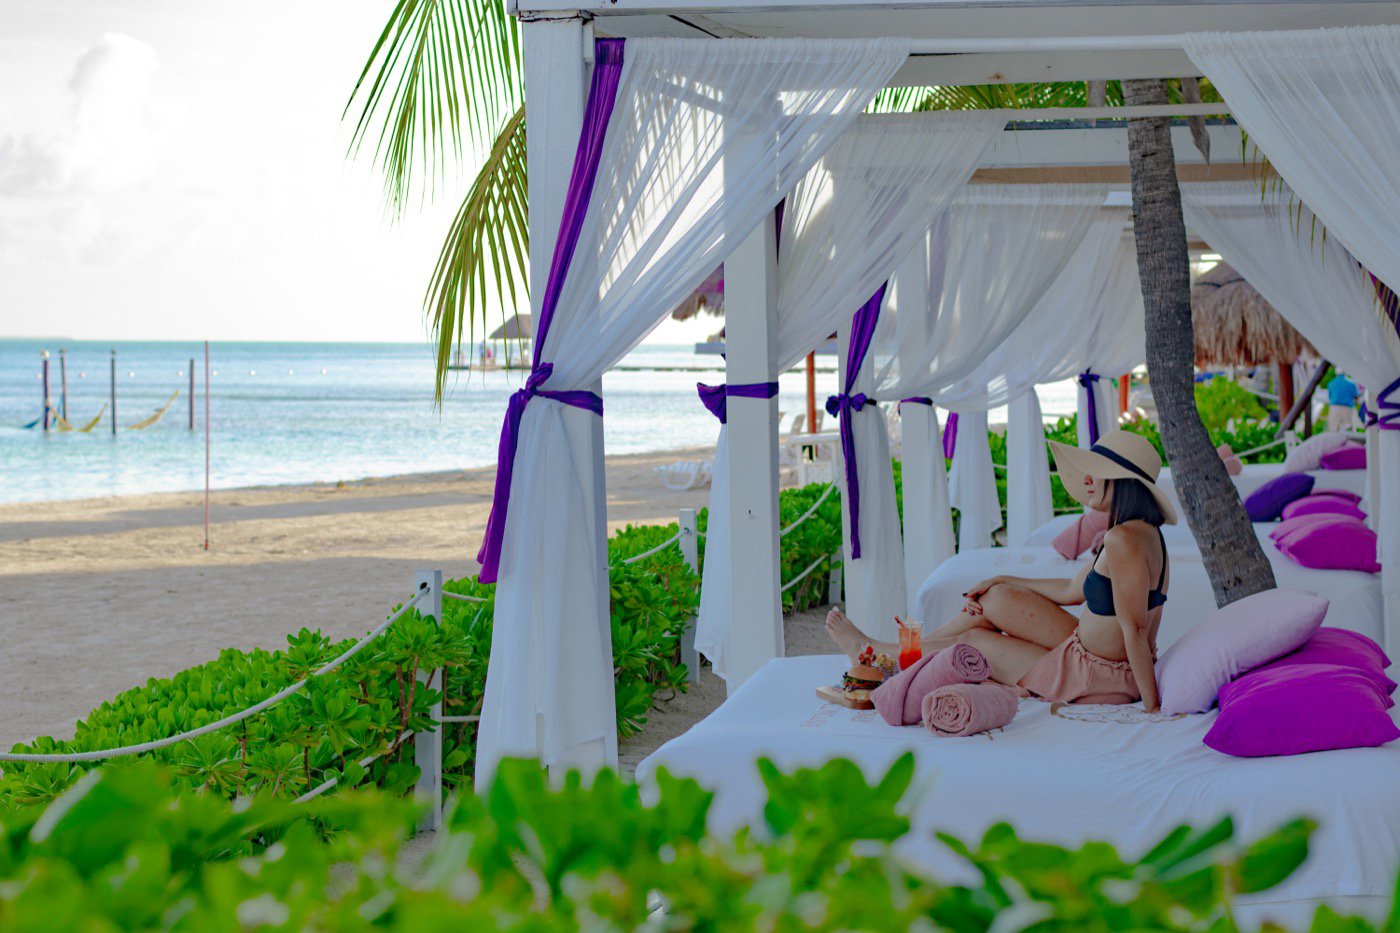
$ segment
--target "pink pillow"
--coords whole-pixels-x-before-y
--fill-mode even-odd
[[[1225,465],[1228,475],[1233,476],[1237,476],[1241,474],[1243,470],[1243,465],[1241,459],[1236,456],[1229,444],[1222,444],[1217,447],[1217,451]]]
[[[1313,471],[1320,468],[1320,459],[1323,455],[1354,442],[1355,435],[1349,432],[1325,432],[1310,437],[1288,450],[1283,466],[1284,473]]]
[[[1325,626],[1317,631],[1301,648],[1255,670],[1260,671],[1287,665],[1316,665],[1329,664],[1352,668],[1361,672],[1385,695],[1387,708],[1395,705],[1391,697],[1398,685],[1384,673],[1390,664],[1390,659],[1375,641],[1357,632]]]
[[[1323,513],[1345,515],[1358,519],[1364,519],[1367,514],[1358,507],[1336,496],[1317,496],[1309,495],[1289,503],[1281,509],[1281,518],[1286,520],[1303,515]]]
[[[1327,470],[1356,470],[1365,469],[1367,465],[1366,450],[1364,446],[1356,444],[1350,444],[1323,455],[1320,459],[1320,466]]]
[[[1316,632],[1325,617],[1329,601],[1299,590],[1274,589],[1248,596],[1214,612],[1172,645],[1155,665],[1162,710],[1168,714],[1205,712],[1213,706],[1220,688],[1238,676],[1300,647]]]
[[[1109,518],[1106,513],[1093,510],[1088,510],[1056,536],[1052,542],[1054,549],[1062,556],[1070,560],[1076,559],[1095,544],[1107,531]]]
[[[1307,528],[1341,519],[1358,523],[1364,524],[1361,520],[1347,515],[1340,515],[1335,513],[1321,512],[1318,513],[1299,515],[1281,522],[1270,531],[1269,536],[1277,544],[1281,545],[1285,540],[1293,538]]]
[[[1400,737],[1400,731],[1387,713],[1386,696],[1361,672],[1339,665],[1286,665],[1250,673],[1220,690],[1221,712],[1204,738],[1205,745],[1226,754],[1242,757],[1293,755],[1322,750],[1380,746]]]
[[[1301,566],[1316,569],[1350,570],[1377,573],[1382,569],[1377,560],[1377,537],[1374,531],[1350,516],[1334,516],[1333,520],[1317,522],[1277,542],[1278,549]]]
[[[1357,505],[1361,502],[1362,498],[1359,494],[1343,489],[1334,488],[1326,489],[1317,489],[1316,486],[1311,494],[1314,497],[1323,496],[1341,499],[1353,505]]]

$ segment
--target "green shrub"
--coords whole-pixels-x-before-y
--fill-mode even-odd
[[[1105,842],[1066,848],[1023,839],[1002,823],[974,841],[941,834],[939,842],[970,866],[974,883],[953,885],[910,866],[892,850],[909,832],[906,797],[915,772],[908,754],[872,784],[846,759],[788,773],[760,762],[768,797],[760,830],[718,836],[705,830],[712,795],[694,782],[659,773],[656,800],[644,803],[640,789],[605,771],[585,787],[575,774],[553,789],[536,764],[508,760],[486,795],[458,798],[421,871],[409,874],[397,860],[415,816],[412,805],[379,792],[359,791],[297,805],[265,798],[231,804],[214,795],[181,794],[176,776],[148,764],[92,772],[53,803],[9,814],[0,837],[0,925],[8,929],[331,930],[503,929],[507,930],[656,929],[878,930],[899,929],[1081,931],[1233,931],[1232,898],[1273,888],[1288,877],[1307,855],[1312,823],[1295,820],[1252,844],[1236,844],[1229,819],[1202,830],[1181,826],[1139,859],[1124,858]],[[1314,930],[1370,930],[1364,921],[1338,918],[1324,907]]]

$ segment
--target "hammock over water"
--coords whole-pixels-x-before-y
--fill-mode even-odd
[[[65,417],[56,413],[54,415],[57,425],[57,430],[61,433],[71,432],[84,433],[88,433],[101,421],[108,405],[104,403],[98,414],[83,426],[76,429]]]
[[[155,424],[169,409],[180,393],[178,388],[166,403],[158,410],[150,416],[126,427],[129,430],[140,430]]]

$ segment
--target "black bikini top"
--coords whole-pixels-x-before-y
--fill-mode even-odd
[[[1116,615],[1111,579],[1097,572],[1096,568],[1098,554],[1084,580],[1083,590],[1086,606],[1090,612],[1102,616],[1112,616]],[[1157,527],[1162,550],[1162,567],[1157,586],[1148,593],[1148,610],[1162,606],[1168,599],[1163,590],[1167,567],[1167,556],[1164,537],[1160,528]]]

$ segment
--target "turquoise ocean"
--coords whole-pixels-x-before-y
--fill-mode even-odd
[[[340,480],[486,466],[495,462],[500,425],[508,397],[524,381],[521,371],[452,372],[441,408],[434,405],[432,349],[425,344],[217,343],[211,345],[211,485],[218,489]],[[53,340],[0,340],[0,502],[27,502],[201,489],[204,481],[204,393],[202,344],[174,342],[64,342]],[[642,344],[604,378],[606,448],[609,454],[647,452],[713,444],[716,424],[695,397],[696,381],[722,381],[722,359],[696,353],[691,345]],[[110,409],[88,435],[23,428],[42,413],[41,350],[51,353],[50,398],[60,404],[59,347],[66,349],[68,422],[80,427],[93,418],[109,399],[112,350],[117,362],[117,433],[111,431]],[[780,378],[780,409],[784,411],[783,430],[805,406],[805,376],[796,370]],[[1049,386],[1040,391],[1047,415],[1073,410],[1073,387]],[[834,357],[819,358],[818,399],[835,390]],[[160,409],[177,389],[179,394],[162,419],[141,431],[128,428]],[[193,358],[196,375],[195,431],[189,429],[188,372]]]

